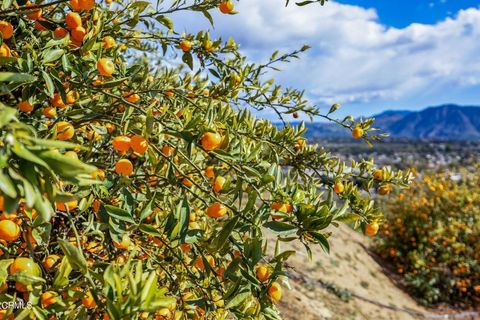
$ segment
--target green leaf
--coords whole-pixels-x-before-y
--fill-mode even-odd
[[[52,49],[54,50],[49,50],[44,53],[42,61],[44,63],[49,63],[57,60],[61,58],[64,53],[64,50],[62,49]]]
[[[44,71],[42,71],[42,76],[45,81],[45,82],[48,92],[49,97],[53,97],[55,88],[54,85],[54,84],[50,76]]]
[[[185,52],[182,57],[182,61],[189,66],[190,69],[193,70],[193,58],[190,52]]]
[[[110,205],[105,205],[105,208],[108,214],[113,218],[127,222],[131,223],[136,224],[136,223],[132,215],[127,211],[117,207]]]
[[[294,233],[299,230],[298,229],[297,227],[287,223],[278,221],[268,221],[270,222],[266,222],[263,226],[272,230],[277,233],[282,234],[290,234]]]
[[[155,18],[159,23],[160,23],[166,27],[170,30],[173,30],[174,24],[172,19],[168,17],[163,15],[160,15]]]
[[[4,72],[0,72],[0,82],[32,82],[36,80],[36,77],[29,74],[22,73]]]
[[[70,158],[59,153],[54,151],[41,151],[39,152],[35,152],[36,155],[48,164],[49,167],[54,169],[56,173],[63,177],[72,178],[77,176],[81,174],[89,174],[96,170],[96,167],[88,165],[77,159]]]
[[[9,176],[0,171],[0,189],[3,193],[11,198],[16,198],[17,196],[17,192],[14,184]]]
[[[8,268],[13,261],[13,259],[6,259],[4,260],[0,260],[0,285],[4,283],[5,283],[6,280],[8,276]]]
[[[323,250],[327,253],[331,252],[330,251],[330,247],[327,239],[323,234],[316,232],[310,232],[310,234],[321,246]]]
[[[74,246],[67,241],[60,239],[59,238],[58,242],[61,248],[68,260],[71,266],[79,271],[83,274],[86,274],[88,270],[88,266],[87,262],[84,257],[82,251],[78,248]]]
[[[59,288],[66,286],[69,282],[69,276],[72,270],[72,268],[67,257],[63,257],[62,261],[59,268],[56,273],[54,279],[53,286]]]
[[[225,309],[230,309],[235,307],[241,304],[246,298],[250,296],[250,291],[245,291],[238,294],[231,299],[229,301],[225,307]]]

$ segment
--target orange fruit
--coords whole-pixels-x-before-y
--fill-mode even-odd
[[[111,133],[115,130],[115,125],[111,123],[107,123],[106,125],[105,123],[105,126],[108,132]]]
[[[131,145],[131,138],[130,138],[126,136],[117,136],[112,140],[112,144],[114,149],[120,152],[126,152],[130,149]]]
[[[124,94],[124,99],[129,102],[134,103],[138,102],[140,100],[140,96],[138,94],[129,92]]]
[[[65,18],[65,22],[68,28],[72,30],[78,27],[80,27],[82,26],[82,22],[81,18],[79,14],[75,12],[69,12],[66,16]]]
[[[364,134],[364,130],[361,128],[357,126],[358,127],[356,127],[352,130],[352,134],[353,138],[357,139],[361,138]]]
[[[50,101],[53,106],[61,109],[65,108],[65,104],[60,94],[59,93],[55,93],[53,97],[49,99],[51,100]]]
[[[3,220],[1,221],[0,222],[0,240],[3,240],[9,242],[16,241],[20,236],[20,229],[18,225],[14,222],[10,220]]]
[[[67,140],[71,139],[74,135],[75,131],[74,132],[74,128],[70,123],[63,121],[61,121],[57,123],[56,124],[57,139],[62,140]]]
[[[214,166],[207,166],[209,167],[205,168],[204,173],[206,177],[213,179],[215,176],[215,171]]]
[[[275,202],[270,205],[271,209],[281,212],[286,213],[291,213],[293,210],[293,206],[289,203]],[[276,219],[280,219],[283,217],[280,215],[272,214],[272,218],[276,220]]]
[[[42,16],[42,9],[38,8],[35,8],[27,11],[31,13],[29,13],[26,15],[28,19],[33,20],[39,20]],[[26,5],[28,7],[36,6],[36,4],[34,3],[27,2]]]
[[[183,184],[188,187],[192,187],[193,186],[192,177],[191,179],[192,175],[193,174],[189,174],[187,178],[186,176],[182,181]]]
[[[42,305],[44,308],[48,307],[48,306],[56,303],[56,297],[54,293],[50,291],[48,291],[41,294],[41,301]]]
[[[234,6],[234,4],[230,1],[224,1],[220,3],[219,8],[220,11],[225,14],[229,14],[233,12]]]
[[[113,241],[113,244],[117,249],[126,250],[130,247],[131,243],[131,241],[130,237],[126,234],[124,234],[121,242]]]
[[[88,309],[92,309],[96,307],[96,303],[91,292],[92,291],[87,291],[85,295],[81,300],[84,307]]]
[[[377,191],[379,195],[385,195],[389,194],[392,190],[392,186],[388,184],[384,184],[379,187]]]
[[[75,200],[68,201],[64,203],[62,202],[56,202],[56,209],[60,211],[66,212],[68,208],[68,211],[71,212],[78,207],[78,200],[74,199]]]
[[[116,46],[116,43],[114,38],[110,36],[107,36],[102,39],[103,44],[103,48],[108,49],[112,48]]]
[[[264,282],[268,281],[271,275],[271,270],[269,267],[262,265],[256,269],[256,275],[258,280],[262,282]]]
[[[7,58],[5,57],[10,57],[11,55],[11,51],[9,47],[4,43],[0,46],[0,57]]]
[[[143,136],[139,135],[135,135],[131,137],[130,145],[133,151],[139,154],[143,154],[147,151],[148,147],[148,142]]]
[[[24,101],[20,101],[17,105],[19,110],[23,112],[30,113],[32,110],[33,112],[33,107],[28,100]]]
[[[39,31],[45,31],[48,29],[46,28],[38,21],[36,21],[34,25],[34,28]]]
[[[0,21],[0,33],[2,36],[3,40],[6,40],[12,37],[14,32],[13,25],[10,23],[6,21]]]
[[[95,199],[92,204],[92,210],[96,213],[98,213],[100,209],[101,204],[100,200],[96,199]]]
[[[13,213],[9,213],[5,211],[0,215],[0,220],[10,220],[15,221],[17,218],[17,214],[15,210]],[[2,203],[0,203],[0,211],[2,211],[3,204],[3,197],[1,197],[0,200]]]
[[[194,266],[203,271],[205,268],[204,262],[202,256],[197,256],[196,260],[194,262]],[[205,258],[211,267],[214,267],[215,263],[215,261],[213,257],[209,255],[205,257]]]
[[[213,188],[216,193],[219,193],[222,189],[226,181],[226,179],[225,178],[221,176],[217,176],[214,181],[214,183]]]
[[[115,68],[114,64],[110,59],[106,58],[102,58],[98,60],[97,65],[97,69],[100,74],[104,76],[111,76],[114,72]]]
[[[70,6],[71,6],[73,11],[81,11],[81,6],[80,8],[79,0],[70,0]]]
[[[65,28],[59,27],[58,27],[54,30],[53,35],[55,36],[53,37],[58,39],[63,38],[68,34],[68,32]]]
[[[187,40],[183,40],[180,44],[179,46],[181,50],[182,49],[185,52],[187,52],[191,50],[192,46],[191,42]]]
[[[367,235],[372,237],[376,235],[379,229],[379,226],[377,222],[374,222],[367,224],[365,228],[365,232]]]
[[[94,171],[91,174],[92,179],[97,179],[104,180],[105,178],[105,173],[102,169],[98,169]]]
[[[81,10],[85,10],[88,11],[92,9],[95,5],[95,0],[78,0],[78,3]]]
[[[82,42],[86,34],[86,30],[83,27],[79,26],[71,30],[71,36],[73,40],[78,42]]]
[[[206,213],[209,217],[214,218],[220,218],[226,215],[227,213],[227,207],[224,205],[218,202],[213,203],[215,204],[210,205],[207,209]]]
[[[76,91],[69,91],[66,95],[66,99],[67,99],[66,103],[68,104],[72,104],[76,102],[78,94]]]
[[[201,144],[203,148],[207,151],[211,151],[219,148],[222,142],[222,138],[221,135],[215,132],[205,132],[201,138]]]
[[[45,107],[43,110],[42,114],[48,118],[53,118],[57,116],[57,113],[55,108],[50,106]]]
[[[24,257],[17,257],[10,266],[9,269],[10,275],[12,275],[18,272],[23,271],[27,274],[30,275],[40,275],[40,271],[39,267],[32,259]]]
[[[128,176],[132,174],[133,172],[133,166],[131,162],[127,159],[121,159],[116,163],[115,168],[116,173],[122,176]]]
[[[282,290],[280,286],[277,282],[273,282],[269,288],[268,289],[268,295],[272,301],[277,302],[281,299],[282,294]]]
[[[52,268],[57,265],[61,258],[60,256],[53,254],[52,255],[48,255],[44,260],[42,264],[47,271],[52,271]]]
[[[171,156],[173,154],[174,150],[174,148],[168,145],[165,145],[162,149],[162,153],[167,157]]]
[[[344,185],[340,182],[336,182],[334,186],[334,192],[338,194],[342,193],[344,190]]]
[[[382,180],[383,178],[383,174],[384,176],[383,170],[377,170],[373,173],[375,174],[373,175],[375,180]]]

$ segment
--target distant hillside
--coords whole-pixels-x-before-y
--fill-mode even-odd
[[[450,104],[436,107],[432,107],[419,111],[386,111],[380,114],[373,116],[376,120],[375,127],[380,129],[384,132],[389,133],[392,138],[403,138],[429,140],[480,140],[480,107],[472,106],[459,106]],[[325,138],[348,137],[348,132],[336,125],[328,123],[307,123],[307,137],[312,139]]]

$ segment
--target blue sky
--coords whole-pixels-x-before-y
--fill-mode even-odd
[[[431,106],[447,103],[470,105],[480,105],[480,12],[477,1],[457,0],[346,0],[330,1],[323,7],[316,5],[302,7],[290,6],[285,8],[280,0],[241,0],[235,4],[239,14],[233,16],[221,15],[213,9],[212,13],[216,22],[211,34],[225,38],[232,36],[241,46],[242,52],[255,61],[264,62],[277,48],[284,52],[297,49],[306,43],[312,47],[301,59],[281,66],[282,72],[270,74],[282,85],[305,89],[308,99],[325,110],[335,102],[342,104],[342,108],[338,115],[370,116],[388,109],[403,109],[416,110]],[[174,18],[175,23],[188,32],[209,28],[208,23],[196,13]],[[273,119],[273,113],[260,114]]]

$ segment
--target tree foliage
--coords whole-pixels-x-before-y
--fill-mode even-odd
[[[368,142],[382,138],[371,127],[373,120],[333,119],[337,104],[326,113],[306,101],[301,90],[280,87],[266,77],[278,64],[298,57],[308,46],[287,54],[274,53],[269,61],[257,65],[241,55],[234,40],[211,39],[209,33],[185,34],[177,31],[172,17],[175,12],[192,11],[214,23],[211,12],[220,9],[223,13],[234,14],[233,3],[215,0],[135,1],[104,1],[80,0],[27,3],[21,0],[3,0],[0,13],[2,39],[0,83],[0,185],[2,220],[0,227],[2,258],[0,265],[1,300],[10,301],[20,296],[32,303],[33,309],[7,311],[19,319],[33,316],[44,320],[53,315],[67,319],[101,316],[112,319],[145,317],[167,319],[281,318],[275,306],[287,281],[283,264],[293,252],[281,250],[282,242],[301,241],[310,255],[310,245],[318,244],[328,251],[328,227],[344,220],[362,228],[382,217],[371,196],[372,190],[387,195],[393,186],[406,186],[410,175],[382,168],[383,180],[373,178],[377,170],[371,160],[346,164],[319,146],[306,143],[303,125],[278,128],[266,120],[254,118],[251,109],[272,109],[283,121],[300,113],[332,120],[352,131],[353,136]],[[274,255],[267,255],[266,229],[276,236]]]

